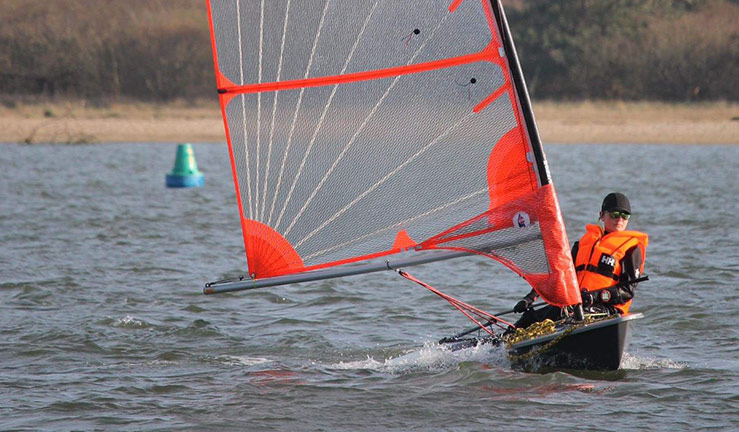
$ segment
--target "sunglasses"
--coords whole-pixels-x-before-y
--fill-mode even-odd
[[[613,212],[608,212],[611,218],[616,219],[621,218],[628,221],[629,220],[631,216],[629,213],[618,211],[611,211]]]

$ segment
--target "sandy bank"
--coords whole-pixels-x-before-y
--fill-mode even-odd
[[[201,102],[191,105],[180,103],[162,105],[131,103],[99,108],[91,107],[79,102],[48,104],[18,105],[12,108],[0,107],[0,142],[51,142],[56,143],[79,142],[225,142],[224,126],[217,103]],[[583,103],[534,102],[534,109],[542,138],[545,143],[612,143],[739,144],[739,104],[719,103],[699,104],[625,103],[617,102]]]

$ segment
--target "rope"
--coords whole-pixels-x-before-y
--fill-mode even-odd
[[[491,336],[496,338],[496,335],[477,319],[475,317],[480,318],[499,326],[499,327],[504,328],[503,324],[513,328],[513,324],[499,318],[489,313],[470,305],[442,292],[435,288],[417,279],[405,271],[399,269],[395,271],[405,278],[414,282],[422,286],[447,301],[477,325]]]
[[[542,336],[554,333],[556,332],[556,325],[554,321],[547,319],[543,321],[535,323],[524,329],[518,328],[515,332],[503,337],[509,349],[514,345],[520,342]],[[520,355],[508,354],[509,359],[514,362],[524,361],[544,353],[554,347],[573,331],[586,325],[598,320],[599,316],[608,315],[599,313],[597,314],[587,314],[584,321],[580,323],[573,324],[559,335],[544,345],[536,349]]]

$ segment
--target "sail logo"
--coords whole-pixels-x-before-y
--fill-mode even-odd
[[[525,228],[530,226],[531,225],[530,216],[525,212],[520,211],[516,213],[513,218],[513,225],[514,227]]]

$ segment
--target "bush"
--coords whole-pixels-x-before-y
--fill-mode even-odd
[[[559,99],[606,99],[683,101],[694,100],[739,100],[736,82],[739,44],[739,5],[725,0],[564,0],[554,1],[518,0],[510,13],[510,21],[532,97]]]
[[[739,100],[736,78],[739,74],[739,2],[725,0],[507,0],[509,19],[532,97],[562,99],[605,99],[685,101],[690,100]],[[43,97],[72,96],[99,100],[125,98],[154,101],[188,98],[215,97],[215,87],[205,0],[137,0],[115,1],[83,0],[3,0],[0,5],[3,23],[0,30],[0,94]]]
[[[160,0],[128,0],[124,2],[102,2],[94,0],[6,0],[0,4],[0,15],[9,18],[0,29],[0,45],[6,48],[0,52],[0,92],[7,94],[26,94],[51,96],[112,97],[127,96],[145,100],[166,100],[178,97],[200,97],[215,94],[206,5],[200,0],[182,0],[175,2]]]

